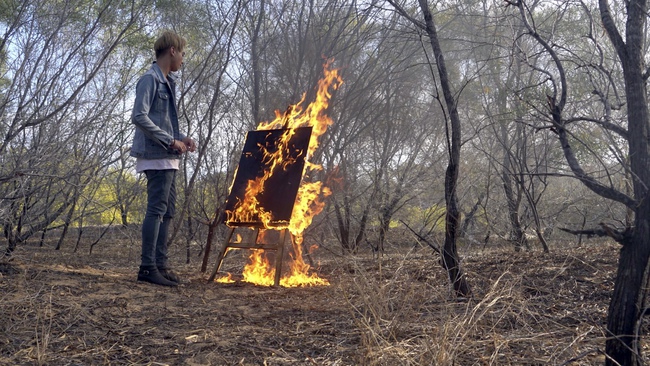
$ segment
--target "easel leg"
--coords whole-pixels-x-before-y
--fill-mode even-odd
[[[217,263],[214,270],[208,280],[208,282],[212,282],[215,278],[218,271],[219,270],[226,252],[232,238],[235,228],[231,228],[225,242],[220,251],[217,259]]]
[[[275,263],[275,267],[274,286],[280,286],[280,281],[282,269],[282,265],[284,253],[285,242],[288,229],[283,229],[280,236],[281,236],[276,253]]]

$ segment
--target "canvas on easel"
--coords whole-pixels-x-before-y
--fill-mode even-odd
[[[312,131],[312,127],[302,127],[294,129],[287,146],[289,153],[281,169],[276,169],[266,182],[264,190],[257,198],[260,208],[271,213],[273,223],[286,223],[290,221],[296,197],[302,178],[306,155]],[[240,159],[237,171],[225,208],[226,212],[232,212],[236,207],[237,203],[244,199],[248,182],[268,173],[270,168],[269,162],[265,160],[263,150],[273,154],[278,148],[278,144],[281,138],[288,130],[283,128],[273,130],[257,130],[248,132]],[[247,222],[235,221],[227,221],[228,226],[255,226],[260,224],[257,219]]]
[[[275,251],[275,266],[274,285],[279,286],[285,242],[288,235],[287,228],[290,221],[295,201],[301,182],[311,135],[312,127],[300,127],[292,130],[284,129],[248,131],[236,174],[226,203],[225,212],[233,212],[237,207],[238,203],[245,199],[248,183],[266,175],[264,190],[256,196],[259,208],[271,214],[271,220],[265,223],[257,217],[253,216],[244,221],[234,217],[226,217],[226,224],[231,228],[217,258],[217,264],[209,280],[213,282],[220,268],[225,255],[229,248]],[[259,243],[257,239],[260,233],[260,229],[278,227],[279,239],[273,243]],[[271,163],[264,153],[273,154],[280,148],[287,148],[286,152],[283,156],[283,163],[269,175]],[[236,241],[233,236],[235,229],[240,227],[251,228],[255,230],[252,240],[245,242]],[[285,147],[280,147],[283,136],[288,132],[293,133]]]

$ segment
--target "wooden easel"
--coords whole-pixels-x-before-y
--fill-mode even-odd
[[[220,268],[225,255],[229,248],[239,249],[260,250],[267,250],[276,251],[275,263],[274,286],[279,286],[280,282],[285,245],[287,234],[287,228],[278,230],[280,238],[277,242],[260,244],[258,242],[260,231],[259,225],[243,226],[231,227],[227,236],[226,240],[219,253],[217,260],[217,264],[208,281],[211,282],[215,280],[216,275]],[[254,229],[255,231],[251,241],[245,241],[243,238],[241,242],[233,242],[233,235],[237,228],[241,228]],[[272,229],[264,229],[268,231]]]
[[[312,132],[312,126],[290,128],[277,129],[248,131],[234,179],[224,208],[227,218],[226,223],[230,229],[225,242],[218,256],[217,265],[209,279],[213,281],[229,248],[257,250],[276,250],[274,282],[274,286],[279,286],[280,282],[285,242],[288,235],[286,228],[291,220],[293,209],[301,182]],[[264,189],[256,193],[255,211],[262,210],[257,213],[251,212],[239,212],[239,205],[246,200],[248,183],[265,175],[268,177],[264,180]],[[269,243],[259,244],[260,232],[265,226],[257,215],[264,211],[270,220],[266,225],[276,226],[268,229],[279,233],[279,240]],[[233,241],[233,234],[237,228],[246,228],[256,230],[252,240]],[[273,167],[268,160],[268,153],[287,163],[281,165],[281,169],[269,170]],[[288,108],[287,115],[292,111]]]

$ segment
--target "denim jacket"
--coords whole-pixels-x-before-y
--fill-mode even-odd
[[[159,159],[180,158],[180,154],[168,147],[172,144],[173,139],[182,140],[185,136],[179,133],[178,116],[175,100],[175,82],[171,77],[165,78],[159,66],[154,62],[150,69],[139,79],[136,88],[136,95],[131,118],[133,124],[137,127],[135,133],[130,155],[137,158],[152,159]]]

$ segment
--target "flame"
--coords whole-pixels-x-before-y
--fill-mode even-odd
[[[331,194],[331,190],[318,181],[310,182],[310,173],[322,170],[321,166],[309,161],[319,146],[319,139],[333,122],[326,113],[331,97],[330,89],[336,90],[343,82],[336,69],[331,68],[332,60],[328,60],[324,65],[324,77],[319,80],[315,99],[303,110],[306,94],[305,92],[298,103],[290,106],[285,112],[275,111],[275,119],[269,122],[263,122],[256,126],[258,130],[286,129],[280,140],[277,150],[270,152],[261,146],[265,164],[269,168],[266,174],[248,182],[244,199],[238,203],[233,211],[228,213],[228,221],[249,222],[255,218],[263,223],[265,229],[288,229],[292,236],[293,255],[290,268],[280,281],[280,285],[287,287],[321,285],[329,285],[328,281],[319,277],[314,273],[310,273],[310,265],[304,262],[302,250],[303,233],[312,222],[313,218],[321,212],[325,206],[324,199]],[[290,152],[287,145],[298,127],[312,127],[312,132],[305,158],[305,165],[303,171],[303,181],[298,191],[289,223],[271,225],[271,214],[260,207],[257,197],[264,191],[265,183],[277,169],[282,169],[296,161],[289,158]],[[275,271],[263,250],[253,250],[243,272],[244,281],[262,285],[272,285]]]
[[[216,279],[216,282],[223,283],[233,283],[236,281],[232,278],[232,274],[231,273],[227,273],[226,276]]]
[[[253,250],[249,258],[249,263],[244,267],[243,276],[243,281],[265,286],[272,286],[274,283],[274,278],[275,270],[269,261],[265,252],[261,250]]]
[[[301,243],[293,243],[294,253],[292,256],[293,262],[288,273],[280,279],[280,286],[285,287],[315,286],[330,285],[328,280],[320,277],[315,273],[310,273],[311,266],[304,262]],[[244,267],[243,276],[243,281],[263,286],[272,286],[274,283],[275,269],[269,260],[267,252],[260,250],[253,250],[249,258],[249,263]],[[225,282],[226,278],[222,278],[219,282]],[[227,279],[233,279],[229,275]]]
[[[323,285],[329,285],[329,281],[327,279],[321,278],[315,273],[309,273],[310,267],[304,260],[302,250],[302,236],[295,236],[293,244],[294,254],[292,257],[293,261],[289,273],[280,279],[280,285],[284,287],[314,286]]]

